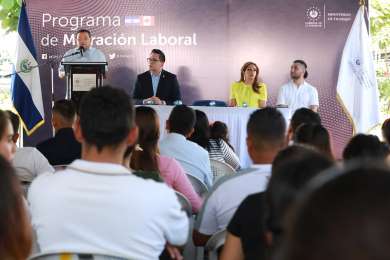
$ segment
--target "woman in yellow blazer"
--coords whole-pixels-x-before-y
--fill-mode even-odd
[[[246,62],[241,69],[241,76],[239,81],[232,84],[230,90],[230,95],[229,106],[249,107],[254,108],[262,108],[266,106],[267,96],[267,87],[263,82],[259,82],[259,69],[257,65],[253,62]]]

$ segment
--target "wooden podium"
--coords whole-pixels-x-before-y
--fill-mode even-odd
[[[64,67],[65,71],[66,83],[66,99],[72,99],[78,105],[82,95],[84,94],[92,88],[99,87],[103,86],[103,80],[105,77],[107,62],[60,62]]]

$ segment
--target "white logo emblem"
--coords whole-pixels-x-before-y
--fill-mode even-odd
[[[306,10],[306,17],[309,21],[314,22],[316,22],[320,20],[321,16],[321,12],[319,8],[315,6],[312,6]]]

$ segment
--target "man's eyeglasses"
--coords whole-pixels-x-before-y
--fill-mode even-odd
[[[147,62],[153,63],[151,62],[157,62],[161,60],[155,59],[147,58]]]

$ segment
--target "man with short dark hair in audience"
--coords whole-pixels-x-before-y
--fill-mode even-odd
[[[54,169],[49,163],[47,159],[34,147],[17,147],[12,163],[16,170],[19,180],[23,182],[30,182],[36,177],[40,174],[47,172],[53,173]],[[8,114],[11,121],[14,132],[13,138],[13,142],[16,144],[19,137],[19,133],[20,121],[19,116],[14,113],[10,111],[6,111]]]
[[[316,124],[321,125],[321,119],[318,113],[315,112],[310,109],[306,108],[301,108],[296,110],[291,119],[288,131],[287,138],[288,136],[288,141],[292,141],[294,137],[295,133],[299,126],[303,124]]]
[[[81,103],[79,117],[75,124],[75,136],[82,144],[82,159],[74,161],[64,170],[52,175],[41,175],[31,185],[28,196],[31,208],[32,223],[37,235],[37,241],[41,252],[78,252],[111,255],[128,259],[157,259],[167,243],[180,246],[187,241],[189,220],[182,210],[174,191],[163,184],[135,176],[125,167],[121,165],[126,149],[136,142],[138,130],[134,121],[134,110],[129,97],[123,90],[107,87],[100,87],[92,90],[85,95]]]
[[[212,176],[208,152],[204,148],[193,142],[186,139],[191,136],[194,131],[194,127],[196,119],[195,111],[190,107],[183,105],[178,105],[173,108],[169,117],[166,123],[166,128],[169,132],[160,143],[160,153],[163,155],[175,158],[182,166],[186,172],[186,173],[196,177],[209,187],[212,185]]]
[[[248,196],[240,205],[231,220],[227,228],[228,231],[223,252],[221,256],[221,260],[227,260],[254,259],[261,260],[266,259],[268,247],[273,248],[279,246],[279,241],[283,235],[284,227],[282,224],[287,211],[296,198],[298,194],[308,182],[322,171],[332,166],[334,162],[310,147],[306,147],[302,145],[293,145],[279,152],[272,164],[272,174],[266,192],[256,193]]]
[[[76,159],[79,159],[81,156],[81,145],[75,138],[74,133],[72,127],[76,119],[76,108],[74,104],[71,100],[60,100],[55,102],[52,111],[52,124],[55,131],[55,136],[38,144],[37,148],[49,161],[51,165],[65,165],[70,163]]]
[[[225,229],[234,213],[239,205],[248,195],[266,190],[265,189],[271,172],[271,163],[278,152],[286,145],[285,138],[285,132],[286,128],[284,116],[274,108],[268,107],[252,113],[247,124],[247,144],[248,152],[254,164],[252,167],[254,170],[220,179],[213,187],[203,205],[204,205],[197,219],[194,227],[193,238],[195,245],[199,246],[203,246],[213,234],[221,230]]]

